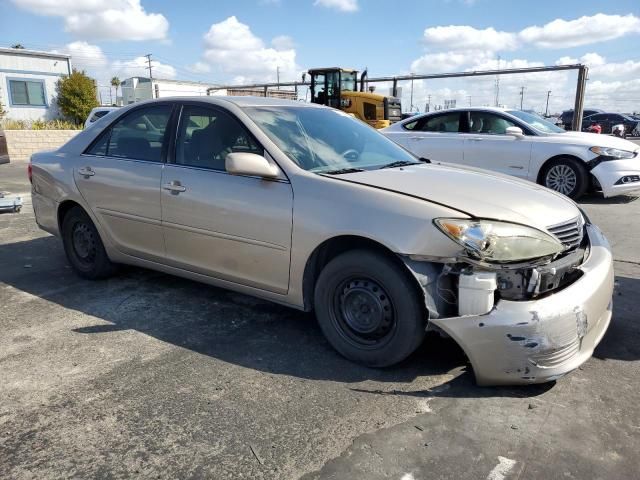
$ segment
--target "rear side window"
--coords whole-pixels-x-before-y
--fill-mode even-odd
[[[424,118],[422,124],[417,126],[416,130],[419,130],[429,132],[458,132],[459,128],[460,112],[453,112],[445,114]]]
[[[165,134],[170,117],[172,107],[168,105],[158,105],[135,110],[119,120],[101,135],[97,142],[91,146],[87,153],[94,155],[107,156],[138,160],[162,162],[162,153],[166,138]]]

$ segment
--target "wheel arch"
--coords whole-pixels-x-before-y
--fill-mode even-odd
[[[86,212],[86,209],[82,205],[75,201],[70,199],[67,199],[60,203],[57,210],[57,218],[58,228],[61,233],[62,231],[62,225],[64,218],[69,211],[75,207],[79,207]]]
[[[347,251],[360,249],[374,251],[379,253],[391,259],[409,273],[408,269],[395,252],[383,244],[370,238],[357,235],[341,235],[327,239],[316,247],[307,260],[303,275],[303,303],[305,312],[313,310],[313,301],[315,286],[320,273],[324,267],[334,258]]]
[[[542,185],[544,175],[546,170],[551,162],[565,158],[571,159],[577,161],[584,166],[586,172],[589,173],[589,171],[585,164],[584,160],[578,156],[572,154],[566,153],[555,155],[546,160],[540,167],[537,174],[536,179],[536,183]]]

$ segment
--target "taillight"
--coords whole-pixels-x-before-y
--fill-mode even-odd
[[[32,182],[32,165],[31,160],[28,165],[27,174],[28,172],[28,178],[31,184]]]

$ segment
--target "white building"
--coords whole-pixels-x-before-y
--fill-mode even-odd
[[[59,110],[55,101],[56,91],[55,86],[57,81],[63,76],[71,73],[70,55],[58,54],[23,49],[5,48],[0,48],[0,101],[6,113],[6,118],[18,120],[47,120],[59,117]]]
[[[169,97],[176,96],[206,96],[208,88],[212,87],[215,85],[198,82],[162,79],[152,79],[145,77],[131,77],[122,81],[121,86],[123,104],[125,105],[148,99]]]
[[[125,105],[148,99],[178,96],[222,96],[226,95],[235,96],[243,96],[247,95],[258,96],[264,96],[264,90],[259,88],[253,89],[235,89],[231,90],[223,89],[217,89],[217,85],[200,82],[184,81],[179,80],[153,79],[142,77],[131,77],[122,81],[121,85],[123,105]],[[296,92],[292,90],[283,90],[269,89],[266,96],[297,100],[297,96]],[[208,89],[212,89],[210,93],[207,93]]]

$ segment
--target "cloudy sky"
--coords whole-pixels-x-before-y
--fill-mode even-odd
[[[153,54],[154,76],[223,84],[274,80],[279,69],[281,80],[298,80],[305,69],[321,66],[345,66],[362,70],[367,66],[370,76],[429,73],[579,63],[590,66],[586,106],[625,111],[640,111],[640,2],[636,0],[609,2],[587,0],[520,2],[496,0],[222,0],[211,1],[129,0],[0,0],[0,46],[22,43],[27,48],[71,53],[73,64],[106,84],[112,76],[146,75],[144,54]],[[550,89],[550,112],[572,107],[576,76],[574,72],[549,73],[499,77],[499,103],[519,107],[521,90],[524,86],[524,107],[544,112],[547,93]],[[496,93],[495,77],[467,80],[414,81],[412,98],[410,84],[403,84],[404,109],[424,110],[427,100],[436,105],[453,98],[461,105],[494,104]],[[381,92],[389,86],[378,85]]]

